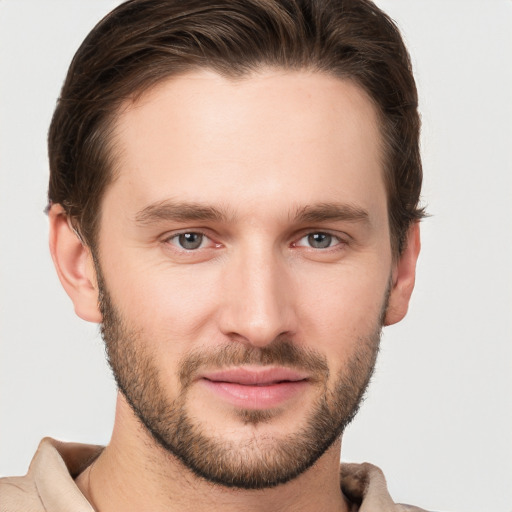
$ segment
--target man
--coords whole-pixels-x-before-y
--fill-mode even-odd
[[[58,275],[80,318],[101,324],[109,360],[120,391],[111,443],[105,448],[43,440],[26,477],[1,480],[0,510],[317,510],[327,511],[414,510],[392,502],[379,469],[367,464],[339,466],[342,433],[356,413],[374,367],[382,326],[396,323],[405,316],[413,287],[419,242],[421,172],[417,96],[407,53],[395,25],[369,1],[208,1],[132,0],[115,9],[88,35],[71,64],[49,131],[50,176],[49,196],[50,246]]]

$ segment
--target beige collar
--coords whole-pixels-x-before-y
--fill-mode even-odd
[[[31,464],[27,476],[21,477],[0,479],[0,494],[4,493],[5,501],[0,500],[0,512],[9,509],[9,505],[20,505],[19,510],[23,509],[24,504],[40,503],[41,511],[64,512],[94,512],[94,510],[75,484],[74,479],[99,456],[104,447],[74,443],[65,443],[46,437],[41,442]],[[340,482],[341,490],[353,504],[352,512],[422,512],[420,508],[395,504],[388,493],[385,479],[381,469],[368,463],[358,464],[349,464],[343,463],[340,467]]]

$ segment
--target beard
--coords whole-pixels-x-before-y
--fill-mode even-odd
[[[178,368],[180,388],[175,399],[169,399],[158,370],[158,354],[150,353],[143,331],[130,327],[113,303],[97,265],[97,272],[100,295],[100,308],[103,318],[101,329],[109,362],[118,387],[135,414],[158,445],[181,462],[197,476],[215,484],[243,489],[260,489],[273,487],[290,481],[312,466],[341,435],[358,411],[373,372],[379,347],[382,322],[387,304],[388,293],[385,298],[380,317],[370,335],[356,339],[354,352],[343,369],[336,377],[332,385],[328,387],[329,367],[325,356],[315,351],[301,347],[285,338],[279,337],[263,348],[233,342],[211,350],[191,351],[181,361]],[[239,366],[248,364],[285,366],[307,372],[321,392],[306,414],[301,427],[294,433],[283,435],[257,432],[246,439],[235,441],[220,435],[211,435],[208,423],[190,415],[187,404],[190,388],[200,370]],[[270,422],[280,411],[272,409],[266,410],[237,409],[235,413],[242,424],[255,426]]]

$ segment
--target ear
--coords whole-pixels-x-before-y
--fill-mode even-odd
[[[68,217],[60,204],[52,204],[49,213],[49,242],[51,255],[60,281],[73,303],[76,314],[83,319],[91,322],[100,323],[102,319],[99,308],[97,279],[91,251],[81,240],[71,225]]]
[[[406,245],[403,251],[395,265],[392,274],[392,284],[387,311],[385,316],[384,325],[392,325],[402,320],[406,315],[411,295],[414,288],[416,265],[420,250],[420,235],[419,222],[415,222],[409,229],[406,240]]]

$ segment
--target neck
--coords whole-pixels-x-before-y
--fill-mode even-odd
[[[217,511],[229,512],[243,510],[249,512],[297,511],[305,512],[322,510],[328,512],[347,512],[350,506],[344,498],[340,489],[339,468],[341,441],[336,441],[311,468],[291,481],[269,489],[251,490],[229,488],[214,484],[196,476],[175,457],[159,446],[134,416],[124,399],[119,396],[115,424],[111,441],[97,460],[77,478],[76,484],[98,512],[113,512],[119,510],[126,512],[136,512],[147,510],[154,512],[192,511],[196,512],[211,511],[213,502]]]

